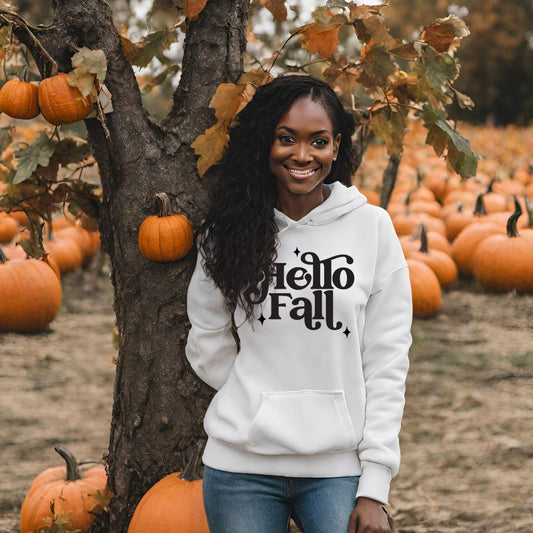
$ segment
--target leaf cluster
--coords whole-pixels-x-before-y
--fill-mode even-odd
[[[436,153],[447,158],[453,169],[463,177],[475,175],[478,157],[472,152],[468,141],[455,130],[453,122],[448,119],[446,107],[455,100],[462,107],[471,108],[474,102],[452,86],[461,71],[454,54],[469,31],[464,22],[454,15],[437,19],[422,29],[413,41],[404,41],[393,37],[385,24],[384,11],[387,5],[361,5],[343,0],[333,0],[313,11],[313,21],[293,30],[289,39],[296,37],[312,59],[304,65],[296,65],[296,69],[305,70],[312,65],[314,75],[318,72],[344,99],[347,109],[358,116],[367,137],[372,134],[383,140],[390,155],[401,153],[409,122],[413,117],[422,121],[428,131],[426,142],[434,147]],[[225,107],[228,115],[238,107],[242,94],[236,86],[230,90],[223,84],[211,102],[216,111],[217,123],[196,140],[193,146],[198,157],[198,169],[201,176],[221,158],[227,139],[227,126],[235,115],[221,119],[220,107]],[[350,30],[360,45],[358,54],[350,57],[342,53],[340,35]],[[285,2],[261,0],[261,5],[270,10],[276,22],[283,22],[287,16]],[[288,40],[274,56],[267,60],[268,69],[261,63],[262,72],[268,72],[282,54]],[[219,97],[223,91],[227,97],[223,100]]]
[[[50,222],[54,213],[66,208],[74,218],[84,214],[91,218],[98,219],[101,205],[101,191],[98,184],[89,182],[82,179],[83,170],[95,165],[88,143],[82,139],[72,136],[59,137],[57,133],[51,136],[48,131],[43,131],[30,143],[17,143],[9,145],[11,139],[9,132],[4,127],[0,132],[0,147],[3,151],[9,146],[13,149],[15,159],[10,161],[4,160],[0,161],[5,174],[4,179],[7,187],[0,196],[0,209],[9,211],[15,209],[24,211],[30,220],[30,241],[25,244],[27,254],[38,257],[43,255],[42,236],[42,220]]]

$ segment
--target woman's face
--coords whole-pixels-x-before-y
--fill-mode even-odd
[[[308,98],[303,98],[294,102],[282,116],[274,131],[274,139],[270,153],[270,168],[277,180],[278,196],[281,205],[287,202],[309,202],[311,209],[323,201],[322,183],[330,172],[333,162],[337,156],[340,142],[340,134],[334,136],[332,123],[323,105]]]

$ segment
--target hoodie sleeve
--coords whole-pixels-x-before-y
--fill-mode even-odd
[[[202,265],[202,256],[199,250],[196,265],[188,288],[187,299],[187,312],[191,325],[185,350],[186,356],[196,374],[206,383],[217,390],[225,383],[237,354],[237,347],[231,331],[231,318],[225,307],[224,297],[211,278],[206,275]]]
[[[357,496],[372,498],[386,505],[391,479],[397,474],[400,461],[399,434],[404,405],[405,382],[408,368],[408,351],[411,344],[412,300],[408,271],[402,250],[388,214],[384,213],[380,220],[377,261],[373,288],[367,304],[363,340],[362,362],[366,389],[366,418],[363,436],[358,448],[362,471]]]

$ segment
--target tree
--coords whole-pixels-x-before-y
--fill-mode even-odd
[[[186,31],[180,82],[175,91],[170,112],[159,123],[152,120],[143,107],[138,83],[127,57],[162,54],[157,44],[171,40],[170,34],[162,29],[136,46],[118,33],[109,6],[102,0],[53,0],[51,24],[33,27],[12,10],[0,9],[0,24],[12,26],[14,34],[32,54],[43,78],[55,70],[71,72],[74,52],[102,51],[106,59],[105,85],[112,95],[113,112],[85,120],[88,140],[98,164],[104,197],[100,205],[88,190],[76,191],[68,184],[60,190],[50,167],[57,152],[50,152],[48,143],[33,146],[33,158],[24,175],[10,175],[11,185],[27,185],[34,196],[40,195],[48,217],[51,203],[75,200],[80,208],[99,218],[103,247],[111,261],[115,308],[120,342],[109,450],[106,459],[114,498],[109,511],[92,529],[116,533],[125,531],[136,504],[147,489],[167,473],[181,469],[195,451],[202,432],[203,413],[213,392],[190,372],[183,356],[187,336],[186,289],[194,264],[194,253],[176,263],[158,263],[144,260],[137,247],[137,231],[143,219],[155,212],[155,193],[167,192],[174,210],[185,214],[198,229],[206,205],[208,188],[223,146],[228,124],[258,84],[268,81],[269,72],[260,69],[242,74],[249,0],[187,0],[184,11],[173,2],[161,2],[176,11],[176,23]],[[372,130],[384,139],[397,169],[409,113],[414,109],[429,131],[428,139],[440,154],[446,153],[458,172],[466,176],[475,173],[475,158],[465,140],[457,134],[442,108],[453,96],[452,84],[459,71],[448,49],[466,33],[462,24],[453,18],[428,27],[416,44],[398,42],[385,29],[379,7],[359,6],[339,0],[335,9],[321,8],[315,12],[315,21],[292,31],[305,50],[319,58],[309,63],[321,63],[324,77],[338,88],[359,120],[364,135]],[[360,56],[352,59],[336,53],[339,32],[352,28],[363,45]],[[266,2],[278,21],[286,17],[284,0]],[[355,106],[354,86],[367,90],[366,103]],[[9,193],[2,200],[9,203]]]
[[[53,16],[49,26],[30,28],[32,33],[65,72],[70,71],[73,46],[104,50],[108,65],[105,83],[113,96],[113,112],[105,116],[109,139],[98,119],[86,120],[89,141],[98,163],[103,190],[100,220],[103,246],[110,258],[113,272],[114,299],[120,342],[109,452],[107,459],[112,490],[117,496],[111,504],[110,522],[105,531],[125,531],[131,511],[144,492],[164,474],[181,469],[196,447],[203,416],[211,391],[188,371],[183,355],[188,328],[185,302],[186,288],[194,263],[193,255],[177,263],[157,263],[144,260],[138,252],[136,236],[141,221],[153,212],[156,192],[165,191],[170,196],[174,208],[186,213],[196,228],[200,224],[209,182],[197,179],[195,158],[189,144],[212,123],[213,117],[208,103],[220,82],[235,81],[241,75],[248,4],[247,0],[211,0],[206,6],[204,16],[188,22],[187,37],[181,82],[174,96],[173,108],[162,124],[153,122],[142,107],[140,91],[131,66],[123,55],[121,41],[109,8],[103,0],[57,0],[52,2]],[[45,61],[23,25],[14,25],[16,36],[33,52],[42,73],[46,68]],[[4,15],[16,22],[15,15]]]

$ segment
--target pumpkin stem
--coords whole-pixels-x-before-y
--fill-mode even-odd
[[[7,257],[3,251],[2,247],[0,245],[0,263],[3,263],[7,261],[8,260]]]
[[[533,205],[528,196],[524,194],[524,197],[526,209],[528,216],[528,227],[533,227]]]
[[[407,211],[409,211],[409,207],[411,199],[411,194],[412,196],[413,191],[409,191],[405,199],[404,204],[406,208]]]
[[[422,167],[418,166],[420,167],[417,167],[417,189],[421,187],[425,176],[425,173]]]
[[[203,440],[199,440],[195,451],[189,460],[185,468],[179,477],[188,481],[193,481],[199,478],[199,470],[201,463],[201,458],[205,443]]]
[[[421,246],[419,250],[421,252],[426,253],[424,254],[429,254],[427,235],[427,228],[425,224],[421,224],[421,232],[420,236]]]
[[[487,188],[486,193],[489,193],[493,192],[493,186],[496,181],[498,181],[497,178],[493,178],[490,182]]]
[[[171,215],[170,202],[170,201],[167,194],[163,192],[156,194],[156,197],[159,204],[159,217],[167,216]]]
[[[522,209],[515,195],[514,199],[515,203],[515,210],[509,218],[507,222],[507,235],[509,238],[516,237],[520,237],[517,228],[517,222],[522,213]]]
[[[78,464],[76,459],[72,452],[64,445],[59,445],[54,447],[55,451],[65,460],[67,470],[66,481],[75,481],[81,479],[81,476]]]
[[[473,214],[476,215],[488,215],[484,206],[483,197],[485,193],[482,193],[477,196],[476,201],[475,208]]]

